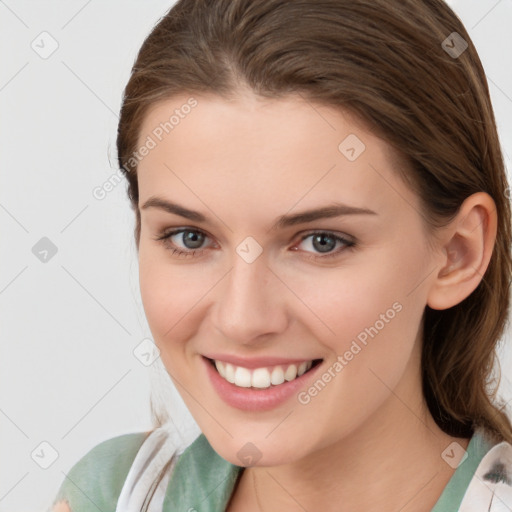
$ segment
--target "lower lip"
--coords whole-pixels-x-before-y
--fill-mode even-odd
[[[313,376],[321,365],[321,363],[317,365],[301,376],[291,381],[285,382],[279,385],[261,389],[239,387],[225,380],[219,374],[208,359],[203,357],[203,361],[206,367],[207,373],[213,386],[221,398],[229,405],[238,409],[249,411],[265,411],[273,409],[282,404],[298,393],[300,389],[304,389],[306,380]]]

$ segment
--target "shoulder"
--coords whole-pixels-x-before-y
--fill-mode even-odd
[[[64,503],[71,512],[79,512],[85,510],[115,510],[117,501],[125,480],[137,453],[150,432],[140,432],[120,435],[97,444],[75,463],[65,476],[54,502],[54,511],[62,510],[67,512]]]

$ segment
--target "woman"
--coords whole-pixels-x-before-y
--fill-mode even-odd
[[[505,171],[484,71],[472,42],[457,16],[440,0],[312,1],[182,0],[162,18],[142,46],[125,91],[117,139],[119,163],[128,180],[130,201],[135,213],[141,292],[146,315],[163,364],[203,433],[182,452],[170,421],[150,432],[117,437],[98,445],[74,466],[58,493],[53,510],[170,510],[207,511],[328,510],[431,511],[508,510],[512,505],[512,425],[493,395],[492,367],[508,313],[511,269],[511,219]]]

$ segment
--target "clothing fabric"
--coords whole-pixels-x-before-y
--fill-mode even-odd
[[[148,433],[138,433],[115,437],[96,446],[73,466],[61,486],[54,502],[67,502],[71,512],[101,511],[108,512],[224,512],[243,469],[226,461],[215,452],[203,433],[180,454],[180,443],[172,429],[165,426]],[[467,456],[457,468],[431,512],[510,512],[512,508],[512,445],[505,442],[494,445],[482,430],[476,430],[466,450]]]

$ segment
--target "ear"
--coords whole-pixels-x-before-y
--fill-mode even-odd
[[[441,310],[449,308],[461,302],[475,290],[481,281],[488,266],[493,251],[497,229],[497,215],[495,203],[488,193],[478,192],[468,197],[463,203],[457,215],[448,226],[442,228],[441,243],[441,249],[437,276],[434,280],[428,294],[427,305],[433,309]]]

